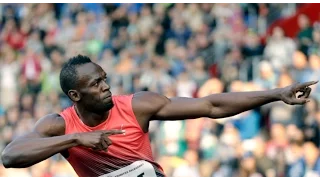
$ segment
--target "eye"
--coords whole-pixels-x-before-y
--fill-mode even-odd
[[[98,82],[97,81],[94,85],[96,88],[98,86]]]

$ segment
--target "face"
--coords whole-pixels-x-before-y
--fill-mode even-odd
[[[32,107],[33,103],[33,99],[31,95],[29,94],[28,94],[22,97],[22,104],[23,108],[24,108],[28,109]]]
[[[314,41],[319,43],[320,41],[320,31],[314,31],[313,34],[313,39]]]
[[[249,171],[254,169],[255,167],[255,162],[256,164],[254,157],[248,157],[242,160],[242,165],[244,168],[245,169]]]
[[[282,88],[283,87],[285,87],[293,83],[293,81],[289,74],[282,74],[279,79],[278,86]]]
[[[302,69],[306,67],[307,65],[307,60],[305,55],[301,52],[296,52],[293,59],[293,64],[296,69]]]
[[[280,138],[286,137],[285,127],[283,125],[279,124],[274,124],[273,126],[272,124],[271,131],[271,135],[272,139],[276,140],[278,139],[282,139]]]
[[[283,29],[279,28],[281,27],[276,27],[273,31],[273,36],[278,39],[281,39],[284,35]]]
[[[78,105],[82,106],[89,111],[98,113],[102,113],[108,111],[113,107],[113,103],[110,90],[110,86],[106,83],[107,75],[104,71],[99,65],[92,63],[89,63],[82,65],[77,68],[78,78],[77,90],[70,90],[69,95]]]
[[[311,55],[309,59],[310,66],[312,70],[316,70],[320,69],[320,60],[319,56],[315,55]]]
[[[317,147],[312,143],[310,142],[306,142],[308,143],[305,143],[303,147],[304,153],[305,158],[308,164],[313,164],[319,155],[319,151]]]
[[[263,140],[264,139],[258,138],[257,138],[255,142],[256,145],[253,152],[256,157],[263,157],[265,152],[265,144]]]
[[[305,15],[300,15],[298,18],[298,24],[301,29],[302,29],[306,28],[309,24],[309,20],[307,16]]]
[[[272,77],[273,71],[271,65],[268,63],[262,63],[260,67],[260,74],[263,79],[268,79],[271,75]]]

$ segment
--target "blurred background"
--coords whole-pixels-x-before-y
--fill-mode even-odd
[[[320,4],[243,4],[0,4],[0,152],[13,139],[30,130],[39,118],[49,113],[58,113],[72,103],[61,91],[59,81],[59,73],[62,65],[69,57],[79,54],[87,55],[95,62],[101,65],[107,73],[113,94],[127,94],[142,90],[157,92],[168,96],[201,97],[214,93],[241,91],[263,90],[286,86],[296,82],[319,80],[320,74]],[[163,167],[167,176],[269,176],[303,176],[307,177],[320,175],[319,147],[320,143],[320,84],[313,87],[311,102],[303,106],[290,106],[280,102],[274,103],[225,119],[211,119],[203,118],[184,121],[165,122],[153,121],[150,126],[150,137],[155,158]],[[0,176],[77,176],[60,154],[55,156],[29,168],[23,169],[6,169],[0,164]]]

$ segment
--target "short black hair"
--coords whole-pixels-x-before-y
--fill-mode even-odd
[[[81,65],[89,63],[92,63],[91,59],[89,57],[85,56],[79,54],[79,55],[73,57],[68,60],[63,66],[60,73],[60,84],[61,88],[66,95],[68,96],[68,91],[75,88],[77,84],[77,77],[78,79],[76,68]]]

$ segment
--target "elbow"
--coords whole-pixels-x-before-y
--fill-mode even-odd
[[[21,168],[21,162],[16,161],[21,158],[14,155],[11,154],[13,153],[9,153],[5,150],[4,150],[1,155],[1,160],[3,164],[4,167],[7,168]]]
[[[223,117],[223,110],[222,112],[221,108],[214,106],[211,105],[209,108],[209,111],[207,117],[210,118],[215,119]]]
[[[13,160],[10,156],[10,154],[9,156],[7,152],[6,154],[4,150],[1,155],[1,160],[2,162],[4,167],[7,168],[12,168],[13,166]]]
[[[213,119],[217,119],[230,117],[237,114],[230,112],[225,109],[217,107],[215,107],[211,109],[210,114],[208,117]]]

